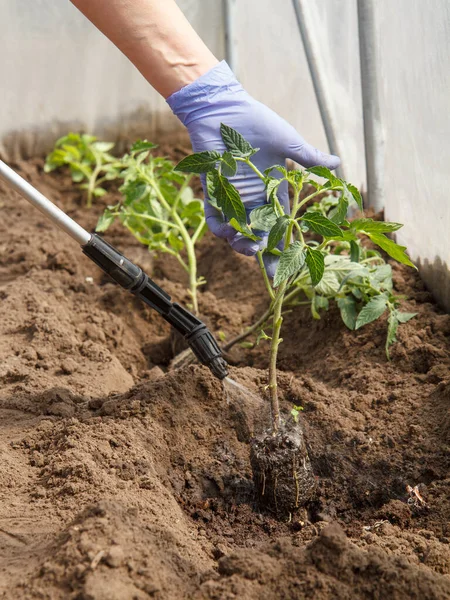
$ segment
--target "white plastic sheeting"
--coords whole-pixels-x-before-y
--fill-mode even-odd
[[[56,136],[74,127],[116,139],[126,137],[150,136],[158,131],[172,131],[179,126],[166,105],[128,61],[66,0],[0,0],[0,153],[6,157],[27,156],[46,150]],[[450,215],[449,190],[450,121],[448,114],[450,103],[450,3],[446,0],[379,0],[376,4],[378,43],[377,51],[382,84],[380,94],[385,146],[384,180],[387,218],[405,223],[398,237],[409,249],[438,300],[450,309]],[[291,0],[236,0],[235,34],[239,77],[250,93],[273,108],[294,125],[306,139],[324,150],[326,143]],[[308,26],[312,28],[320,63],[330,87],[333,117],[338,126],[337,136],[346,177],[355,184],[365,186],[365,173],[356,0],[309,0],[305,3]],[[224,51],[223,0],[180,0],[179,4],[211,49],[222,59]]]

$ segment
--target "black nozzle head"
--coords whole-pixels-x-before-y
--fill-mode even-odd
[[[215,339],[207,327],[203,323],[190,334],[185,337],[188,342],[190,347],[200,362],[209,368],[215,377],[221,380],[225,378],[228,374],[227,364]]]
[[[226,362],[222,356],[215,358],[211,360],[210,364],[208,366],[215,377],[221,380],[228,376],[228,366]]]

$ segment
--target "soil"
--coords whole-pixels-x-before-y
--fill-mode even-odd
[[[313,321],[305,307],[285,316],[285,340],[280,347],[280,389],[283,411],[302,404],[301,420],[317,486],[316,500],[284,520],[258,508],[251,476],[250,440],[268,426],[269,406],[265,396],[267,349],[263,344],[252,350],[237,346],[230,352],[231,377],[251,391],[245,395],[228,391],[201,366],[192,365],[169,371],[174,346],[169,327],[158,315],[107,280],[75,244],[4,184],[0,184],[0,418],[0,597],[7,599],[139,600],[149,598],[211,600],[246,599],[450,599],[450,488],[449,465],[450,427],[450,318],[439,309],[414,270],[394,266],[396,290],[408,297],[403,308],[419,315],[400,328],[390,363],[384,357],[385,320],[354,332],[347,330],[333,308],[319,321]],[[207,236],[199,249],[200,273],[209,281],[200,294],[200,311],[213,331],[235,336],[266,308],[266,298],[256,262],[232,252],[226,244]],[[106,237],[140,265],[180,303],[189,303],[185,276],[173,258],[152,256],[116,224]],[[83,208],[80,193],[65,174],[44,175],[42,159],[12,165],[86,227],[92,229],[103,206],[99,201],[90,212]],[[114,203],[114,189],[107,201]]]

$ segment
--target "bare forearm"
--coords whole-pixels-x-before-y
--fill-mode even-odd
[[[176,4],[174,0],[71,0],[74,5],[124,53],[155,89],[165,97],[194,81],[218,63],[216,59],[193,29]]]

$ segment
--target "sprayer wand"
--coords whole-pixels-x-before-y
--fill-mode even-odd
[[[171,301],[171,297],[154,282],[136,265],[98,235],[89,233],[2,161],[0,161],[0,177],[77,242],[81,245],[82,251],[118,284],[139,298],[155,310],[173,327],[183,335],[198,360],[209,368],[217,378],[224,379],[228,374],[226,362],[214,337],[204,323],[183,307]]]

